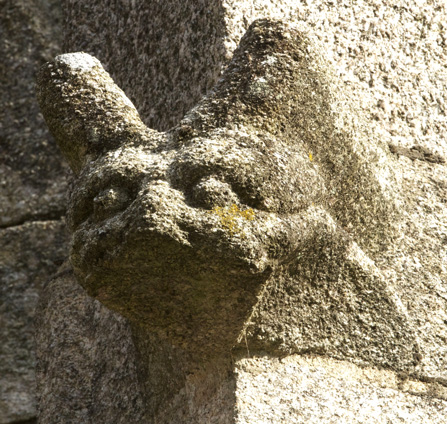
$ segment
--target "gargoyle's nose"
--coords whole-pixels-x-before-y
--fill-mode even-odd
[[[83,52],[60,55],[56,57],[54,61],[44,64],[37,75],[37,97],[42,111],[49,128],[74,172],[78,174],[87,161],[92,159],[102,153],[125,143],[130,143],[134,137],[140,139],[149,131],[142,122],[136,109],[120,88],[116,85],[97,59]]]

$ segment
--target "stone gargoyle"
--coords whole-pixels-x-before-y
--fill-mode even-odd
[[[373,262],[396,241],[399,230],[399,176],[393,171],[393,159],[386,145],[370,129],[356,107],[355,97],[339,82],[311,37],[292,25],[266,19],[253,22],[214,89],[171,130],[163,133],[145,127],[135,108],[96,59],[84,53],[63,54],[43,67],[38,77],[38,98],[47,123],[75,174],[69,200],[67,221],[72,234],[71,263],[80,284],[95,298],[153,334],[196,357],[208,361],[239,348],[283,354],[306,352],[324,354],[401,370],[413,367],[419,359],[418,347],[398,298]]]

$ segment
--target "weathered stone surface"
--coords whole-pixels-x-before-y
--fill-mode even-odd
[[[63,223],[53,221],[61,218],[65,210],[67,187],[65,173],[69,170],[46,126],[35,98],[35,73],[38,68],[61,51],[61,6],[59,0],[5,0],[0,3],[0,226],[0,382],[0,423],[20,422],[33,419],[36,414],[35,400],[33,324],[32,320],[40,286],[57,268],[64,256],[62,244],[68,241],[63,229]]]
[[[187,111],[196,104],[205,93],[213,87],[221,74],[222,69],[229,61],[243,34],[254,19],[266,17],[286,18],[294,14],[296,6],[293,1],[281,0],[265,1],[237,0],[151,1],[145,0],[135,3],[119,0],[112,5],[105,0],[93,1],[66,0],[64,25],[65,43],[64,48],[65,52],[84,51],[98,58],[116,82],[122,88],[136,106],[144,121],[150,128],[165,130],[177,124]]]
[[[86,294],[76,281],[69,265],[65,264],[41,292],[36,323],[37,329],[36,342],[39,347],[37,351],[37,374],[39,401],[39,423],[136,423],[155,422],[159,423],[186,422],[231,422],[234,416],[235,394],[235,382],[229,373],[228,365],[224,366],[217,362],[205,369],[192,362],[184,351],[150,334],[138,325],[131,326],[121,315],[112,312]]]
[[[147,131],[132,106],[94,59],[85,54],[68,54],[45,66],[39,75],[38,99],[50,128],[79,178],[70,199],[69,222],[74,235],[71,256],[75,273],[87,291],[113,309],[190,350],[213,356],[219,350],[229,351],[255,303],[264,302],[260,287],[283,287],[271,296],[275,305],[299,286],[291,301],[303,305],[298,311],[288,311],[292,321],[287,324],[281,316],[276,322],[301,332],[308,326],[312,341],[292,342],[285,351],[322,349],[326,343],[344,354],[399,369],[411,366],[418,351],[403,314],[379,273],[356,244],[375,254],[391,241],[397,230],[399,195],[389,153],[363,124],[350,103],[319,53],[303,33],[273,21],[261,21],[247,33],[219,85],[172,131],[165,134]],[[333,300],[346,309],[343,321],[332,326],[333,312],[323,319],[324,305],[318,314],[333,330],[315,328],[312,307],[303,319],[303,308],[306,303],[325,305],[326,291],[332,291]],[[271,350],[270,340],[277,342],[280,334],[275,328],[261,348]],[[270,325],[279,312],[269,303]],[[369,341],[359,335],[369,332]],[[149,306],[156,297],[157,307]],[[308,293],[302,290],[308,280]],[[343,229],[351,227],[351,236]]]
[[[188,417],[185,422],[197,422],[198,411],[212,410],[206,417],[229,423],[230,415],[217,419],[212,394],[203,401],[195,399],[186,414],[187,397],[169,412],[169,398],[183,386],[188,393],[188,376],[194,368],[199,380],[213,381],[215,387],[231,387],[225,371],[229,369],[232,350],[265,351],[279,355],[310,352],[408,373],[419,379],[433,379],[442,384],[438,353],[444,348],[426,328],[401,302],[404,295],[417,299],[424,291],[409,292],[389,277],[396,270],[395,258],[411,256],[415,236],[408,219],[413,193],[401,189],[406,171],[371,127],[355,101],[326,60],[319,42],[296,26],[263,19],[250,27],[218,85],[172,131],[161,133],[145,128],[133,107],[94,58],[85,54],[63,55],[41,69],[38,96],[48,124],[78,177],[69,202],[69,220],[73,238],[71,260],[76,276],[89,293],[130,320],[143,333],[183,353],[179,363],[186,376],[170,374],[175,385],[159,394],[147,389],[155,382],[144,358],[138,366],[146,369],[145,398],[152,411],[165,410],[157,419],[173,423],[178,416]],[[135,340],[140,353],[146,349],[141,337]],[[433,251],[432,263],[442,259]],[[401,276],[414,282],[410,273]],[[432,275],[439,278],[439,267]]]
[[[405,236],[402,240],[401,250],[389,253],[385,261],[375,257],[376,263],[399,293],[411,319],[422,329],[426,326],[434,331],[419,333],[420,341],[431,354],[422,358],[425,369],[438,376],[447,357],[445,348],[446,290],[445,246],[447,214],[445,203],[447,193],[444,161],[447,156],[447,121],[445,117],[446,89],[445,24],[447,12],[443,1],[423,1],[415,3],[361,0],[357,1],[293,2],[272,0],[268,1],[222,1],[222,15],[226,29],[223,44],[226,50],[215,63],[219,69],[253,18],[277,15],[297,20],[306,32],[312,34],[324,47],[324,54],[342,84],[351,91],[368,118],[367,123],[388,144],[399,160],[399,170],[402,176],[399,186],[404,191]],[[163,118],[147,119],[148,98],[159,104],[178,102],[179,107],[166,115],[177,117],[199,98],[193,80],[158,95],[157,79],[147,78],[146,57],[153,65],[158,60],[153,51],[166,52],[171,45],[174,52],[163,55],[164,70],[154,65],[162,73],[164,81],[176,73],[179,56],[175,51],[194,52],[194,45],[182,44],[181,38],[164,39],[151,48],[154,37],[142,37],[146,27],[121,23],[116,19],[117,13],[109,12],[105,4],[86,5],[70,3],[71,14],[66,27],[68,47],[79,50],[86,47],[86,40],[93,41],[92,33],[100,41],[89,51],[108,63],[110,58],[103,52],[108,43],[114,43],[113,51],[126,58],[126,50],[142,56],[141,62],[133,58],[132,67],[127,67],[124,60],[108,67],[114,77],[134,101],[145,122],[156,128],[165,128],[170,125]],[[150,5],[139,2],[139,10],[149,9],[157,28],[167,28],[173,19],[169,14],[157,14]],[[108,24],[93,31],[86,20],[101,12],[101,21]],[[117,27],[130,32],[130,40],[140,40],[128,43],[125,37],[112,41]],[[127,80],[136,85],[138,80],[145,91],[144,100],[134,93],[138,90],[128,88]],[[197,63],[210,65],[207,55],[187,64]],[[170,10],[179,10],[172,1]],[[200,32],[210,33],[206,25]],[[126,19],[135,12],[129,10]],[[427,308],[433,312],[426,314]]]
[[[34,312],[40,289],[50,274],[56,271],[65,258],[68,235],[65,230],[65,225],[58,221],[38,221],[0,230],[0,341],[0,424],[29,420],[36,416],[34,366],[35,366],[33,326]]]
[[[39,403],[39,422],[70,423],[140,423],[144,422],[141,394],[138,385],[135,364],[135,349],[131,341],[131,330],[125,320],[88,296],[75,280],[68,265],[64,265],[53,279],[47,283],[41,293],[36,323],[39,330],[36,336],[36,341],[39,347],[37,354],[38,364],[36,371],[38,383]]]
[[[64,213],[67,187],[65,176],[67,168],[54,141],[49,134],[39,110],[35,97],[35,73],[38,68],[60,51],[61,40],[60,25],[60,5],[58,1],[20,1],[3,1],[0,10],[0,28],[2,51],[2,59],[0,69],[0,227],[15,225],[31,220],[57,219]]]
[[[152,21],[160,28],[176,24],[183,19],[153,12],[153,21],[137,19],[150,7],[140,2],[123,13],[98,2],[85,4],[70,1],[66,22],[68,46],[89,51],[107,63],[107,67],[142,113],[142,120],[157,129],[165,129],[179,118],[216,79],[223,64],[256,12],[271,16],[281,3],[287,7],[280,14],[292,14],[300,21],[299,28],[319,45],[323,45],[325,59],[333,68],[341,90],[354,93],[355,101],[367,117],[361,124],[380,137],[372,138],[369,153],[360,142],[360,173],[367,172],[363,180],[347,179],[346,196],[340,196],[343,179],[323,178],[323,184],[315,184],[316,189],[323,187],[322,199],[326,199],[328,188],[335,187],[335,200],[352,198],[345,216],[341,211],[342,203],[323,202],[322,218],[314,230],[323,237],[308,245],[322,247],[320,253],[304,248],[305,260],[299,260],[290,272],[303,274],[299,285],[279,265],[259,291],[259,299],[240,337],[239,355],[244,350],[251,354],[263,349],[279,354],[315,352],[364,364],[384,365],[410,374],[417,387],[423,379],[432,381],[429,390],[422,390],[430,401],[422,403],[419,389],[411,389],[415,397],[401,384],[382,387],[379,374],[371,374],[371,385],[363,388],[348,378],[340,382],[328,377],[323,384],[335,393],[345,387],[344,398],[355,400],[358,390],[364,390],[366,405],[370,398],[382,400],[369,422],[382,422],[384,417],[397,421],[405,407],[412,411],[409,421],[418,419],[437,422],[446,414],[442,396],[446,359],[446,216],[445,135],[447,131],[444,107],[446,91],[444,37],[445,6],[442,2],[394,3],[383,1],[309,2],[290,5],[278,1],[242,2],[218,9],[225,23],[224,42],[206,24],[201,33],[216,41],[218,49],[208,45],[204,50],[221,56],[217,59],[204,56],[191,61],[193,47],[174,36],[162,38],[160,44],[143,34],[153,32]],[[218,402],[209,395],[194,399],[194,393],[207,393],[206,374],[217,399],[228,400],[232,384],[240,384],[234,401],[245,402],[250,395],[239,389],[256,374],[255,366],[246,366],[247,378],[232,383],[216,371],[191,372],[191,368],[201,368],[179,347],[169,346],[169,340],[179,340],[179,334],[169,334],[163,341],[139,328],[133,332],[137,349],[152,360],[137,360],[147,403],[159,422],[229,422],[231,414],[217,419]],[[108,178],[118,185],[135,177],[148,164],[140,163],[147,153],[142,149],[115,149],[115,154],[137,164],[134,170],[109,156],[98,160],[84,175],[91,173],[73,193],[80,198],[87,194],[96,198],[92,210],[98,221],[106,220],[129,202],[129,196],[118,189],[104,190],[94,178],[94,167],[102,168]],[[192,207],[215,205],[222,232],[252,224],[247,208],[235,207],[241,194],[219,176],[212,175],[186,188],[182,178],[174,179],[175,189],[189,193],[187,213]],[[197,146],[217,145],[225,139],[239,148],[237,133],[205,131],[201,141],[195,124],[206,129],[208,123],[192,113],[192,119],[171,133],[173,142],[184,139],[185,165],[173,166],[173,175],[184,173],[186,182],[203,163],[194,158],[201,155],[210,159],[205,166],[216,167],[228,178],[225,167],[236,166],[234,182],[244,175],[244,162],[215,162],[213,158],[231,156],[237,149],[212,152],[187,151],[193,138]],[[380,231],[389,237],[382,244],[365,237],[374,229],[360,221],[368,199],[357,202],[361,185],[376,178],[388,221],[383,221]],[[325,148],[305,152],[323,175],[325,160],[341,150]],[[237,419],[251,419],[253,410],[270,409],[270,399],[259,397]],[[395,157],[383,156],[383,165],[375,159],[364,166],[362,160],[387,143]],[[323,401],[320,394],[308,396],[296,389],[311,416]],[[156,230],[170,225],[179,216],[157,204],[154,208],[162,217]],[[206,63],[206,83],[197,90],[194,82],[197,75],[189,71],[195,62],[199,68]],[[158,118],[152,104],[170,104],[169,112]],[[163,161],[157,161],[147,174],[164,176]],[[163,368],[170,375],[165,393],[156,392],[154,387],[163,387]],[[335,417],[327,410],[319,416],[319,422],[331,422]],[[186,77],[175,65],[186,56]],[[165,84],[151,77],[149,60]],[[350,411],[340,411],[346,419],[359,410],[356,402]],[[286,184],[276,186],[279,198],[290,183],[285,177]],[[167,9],[185,11],[189,6],[184,1],[180,9],[166,3]],[[262,95],[262,81],[253,90],[254,97]],[[384,379],[403,378],[404,374],[388,373]],[[262,363],[271,368],[274,377],[275,359]],[[330,370],[332,361],[328,359],[319,369]],[[266,183],[258,195],[269,198]],[[341,249],[352,237],[355,241],[348,250]],[[265,206],[284,208],[288,205],[280,202]],[[120,30],[128,32],[129,37],[115,37]],[[350,374],[349,364],[336,368]],[[160,189],[154,197],[167,201]],[[350,167],[342,163],[343,151],[335,165]],[[107,303],[107,287],[100,294]],[[95,11],[100,13],[101,19],[95,23]],[[211,27],[222,28],[211,18]],[[257,206],[246,204],[254,211],[262,210]],[[166,46],[173,46],[174,54],[168,53]],[[125,59],[113,61],[113,53]],[[289,314],[300,307],[304,313]],[[438,407],[440,415],[436,415],[431,405]],[[194,22],[186,12],[186,22]],[[157,66],[157,56],[165,66]],[[175,327],[181,319],[174,316]],[[398,340],[395,351],[393,343],[389,340]],[[92,195],[100,187],[100,196]],[[181,196],[172,204],[181,204]],[[153,132],[148,138],[159,139]],[[368,216],[375,217],[374,207]]]
[[[236,424],[271,424],[287,423],[300,424],[338,423],[367,424],[391,422],[398,422],[415,424],[424,423],[440,423],[445,421],[447,409],[447,388],[435,382],[426,383],[387,371],[374,368],[360,368],[350,363],[323,357],[301,356],[294,355],[281,359],[266,356],[242,359],[236,363],[237,399]]]
[[[64,25],[65,43],[64,49],[68,52],[84,51],[97,57],[111,73],[118,85],[122,87],[132,101],[139,105],[139,110],[146,123],[152,128],[166,129],[174,125],[215,83],[225,62],[226,55],[231,54],[224,46],[224,39],[226,31],[223,8],[220,1],[211,1],[201,0],[178,2],[170,1],[140,1],[136,3],[120,0],[111,5],[108,1],[90,2],[66,0]],[[127,72],[129,68],[133,69],[131,79]],[[148,84],[139,84],[142,80],[152,82]],[[126,37],[126,43],[122,43],[122,37]]]

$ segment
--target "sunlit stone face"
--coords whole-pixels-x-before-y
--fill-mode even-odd
[[[301,227],[306,219],[308,208],[318,208],[324,199],[324,185],[318,169],[300,145],[286,145],[271,135],[253,136],[242,130],[217,129],[207,137],[194,137],[186,142],[177,140],[175,132],[167,134],[156,149],[148,148],[143,144],[135,144],[110,151],[88,164],[81,173],[73,189],[70,200],[69,223],[74,235],[72,257],[75,268],[87,278],[109,272],[119,272],[122,266],[127,274],[132,267],[131,258],[139,258],[135,268],[145,267],[150,274],[149,261],[141,264],[141,252],[153,249],[154,239],[161,237],[180,248],[203,256],[204,262],[225,260],[228,268],[233,261],[245,264],[250,273],[261,273],[278,263],[282,263],[299,244]]]
[[[284,352],[304,351],[328,352],[336,356],[356,356],[388,365],[398,361],[413,363],[414,343],[398,306],[368,254],[374,254],[395,234],[397,194],[387,154],[348,106],[344,95],[306,36],[278,22],[261,20],[249,30],[216,88],[186,115],[179,125],[164,134],[147,128],[123,93],[94,59],[86,59],[86,66],[79,66],[85,54],[50,64],[42,72],[39,95],[46,118],[77,177],[72,186],[67,217],[73,235],[70,259],[77,278],[88,293],[122,315],[179,346],[206,356],[230,350],[242,337],[250,336],[252,345]],[[389,355],[385,358],[375,344],[387,336]]]

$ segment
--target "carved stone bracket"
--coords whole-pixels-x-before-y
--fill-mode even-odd
[[[78,280],[88,293],[135,323],[185,351],[204,359],[228,354],[236,346],[278,354],[312,352],[399,369],[409,369],[418,361],[418,348],[396,295],[371,260],[386,246],[391,246],[399,227],[399,189],[388,147],[369,131],[349,94],[340,84],[324,60],[324,54],[307,34],[281,22],[260,19],[249,27],[218,85],[172,130],[162,133],[146,128],[131,102],[103,69],[99,61],[85,53],[64,54],[42,67],[38,79],[38,96],[44,117],[76,176],[70,196],[68,220],[72,235],[71,262]]]

